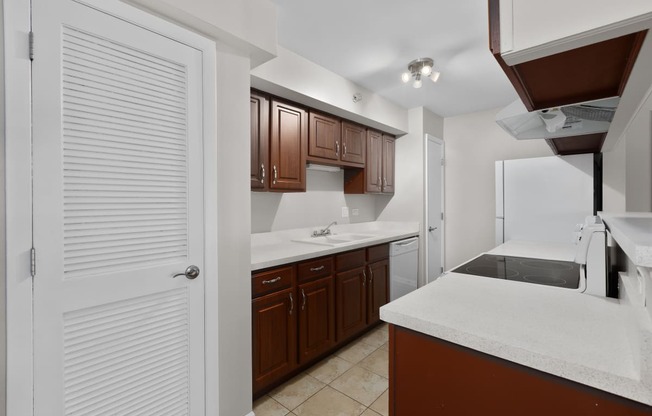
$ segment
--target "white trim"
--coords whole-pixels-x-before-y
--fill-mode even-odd
[[[30,28],[30,5],[28,1],[5,0],[4,5],[4,28],[5,102],[6,230],[6,303],[7,349],[6,363],[7,397],[6,409],[9,416],[29,416],[33,414],[33,368],[32,313],[32,279],[30,273],[30,251],[32,243],[31,192],[31,117],[30,89],[31,65],[28,54],[28,35]]]
[[[441,265],[446,271],[445,260],[445,239],[446,233],[445,196],[445,141],[429,134],[425,134],[424,147],[425,147],[423,152],[424,156],[424,199],[423,224],[421,232],[424,250],[424,256],[425,284],[429,283],[428,278],[429,274],[428,243],[428,212],[429,204],[428,202],[429,184],[428,142],[433,142],[441,145],[442,164],[440,165],[441,173],[441,211],[443,215],[441,222]]]
[[[500,47],[501,55],[509,53],[513,50],[514,37],[513,20],[513,0],[501,0],[499,3],[500,39]]]
[[[512,66],[533,60],[567,51],[629,34],[648,29],[652,26],[652,12],[637,16],[577,34],[522,50],[512,51],[506,51],[500,54],[507,65]],[[501,27],[501,45],[502,43],[503,31]],[[512,29],[512,38],[513,36],[513,26],[510,21],[510,26]]]
[[[31,148],[30,63],[28,55],[28,33],[30,29],[29,2],[19,1],[4,1],[5,63],[5,86],[6,114],[6,236],[7,258],[6,266],[7,286],[7,416],[33,416],[32,280],[30,274],[29,252],[32,244],[31,191]],[[215,178],[217,174],[216,77],[216,45],[213,41],[118,1],[84,0],[79,2],[120,17],[134,24],[187,45],[201,51],[203,55],[203,80],[204,178]],[[213,180],[208,179],[204,181],[205,259],[205,328],[218,328],[217,263],[217,189]],[[219,403],[217,330],[205,332],[206,379],[205,388],[206,414],[218,414]],[[124,18],[126,9],[131,19]]]
[[[250,412],[246,415],[244,416],[255,416],[254,412],[252,412],[254,411]]]

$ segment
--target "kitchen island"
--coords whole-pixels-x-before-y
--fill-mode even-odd
[[[628,291],[632,291],[633,283],[628,275],[621,275],[621,300],[598,297],[558,288],[449,272],[437,280],[381,308],[381,318],[390,325],[390,414],[396,416],[420,414],[470,414],[531,415],[570,414],[615,415],[652,415],[652,376],[649,362],[652,357],[652,325],[649,315],[637,305],[627,301]],[[510,243],[489,253],[526,256],[536,251],[543,259],[572,260],[571,247]]]

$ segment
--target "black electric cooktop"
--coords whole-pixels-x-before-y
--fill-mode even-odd
[[[573,262],[516,257],[484,254],[452,271],[458,273],[530,283],[574,289],[579,288],[580,270],[579,265]]]

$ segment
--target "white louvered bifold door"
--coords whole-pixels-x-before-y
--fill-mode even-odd
[[[197,50],[137,25],[130,16],[131,8],[123,4],[112,8],[126,11],[120,18],[72,0],[34,0],[33,19],[36,49],[33,67],[33,181],[34,245],[36,249],[36,275],[34,281],[34,407],[36,416],[80,415],[197,416],[204,414],[204,278],[171,277],[192,265],[204,268],[202,133],[202,54]]]

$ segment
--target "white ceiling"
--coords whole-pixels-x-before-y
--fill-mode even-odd
[[[518,98],[514,89],[489,51],[487,0],[273,0],[278,6],[278,40],[280,45],[408,109],[423,106],[440,116],[447,117],[503,106]],[[432,57],[435,62],[435,69],[442,73],[437,83],[424,79],[422,89],[416,89],[401,82],[400,76],[410,61],[420,57]]]

